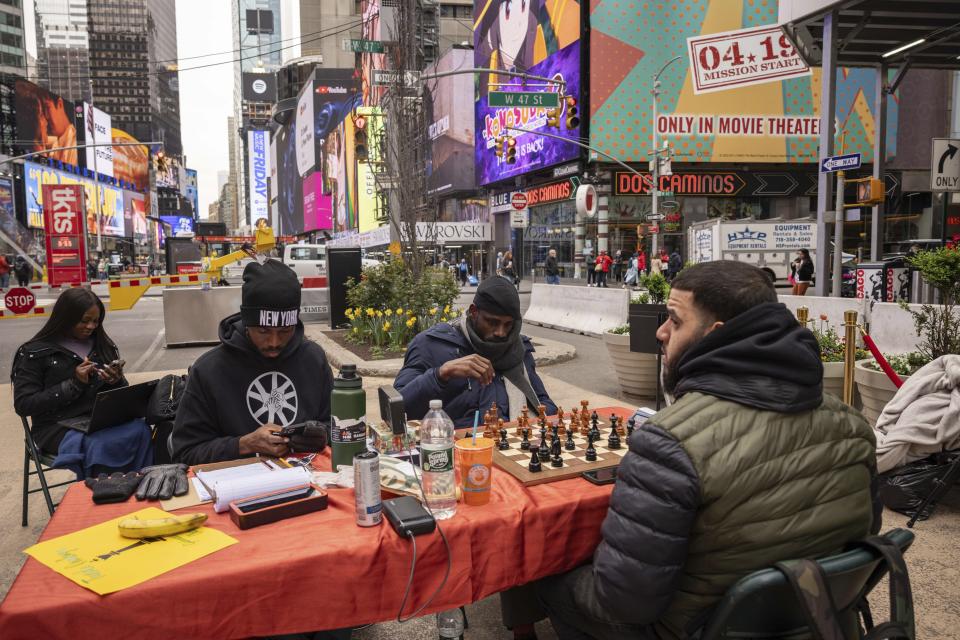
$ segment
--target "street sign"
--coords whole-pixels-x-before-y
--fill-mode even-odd
[[[650,213],[646,215],[646,220],[651,222],[655,221],[659,221],[664,219],[664,214],[658,213]]]
[[[396,71],[375,69],[373,72],[373,85],[380,86],[395,84],[399,83],[400,79],[400,73]],[[404,72],[404,85],[408,88],[416,87],[420,83],[421,71],[412,70]]]
[[[511,200],[511,205],[514,209],[519,211],[527,208],[527,204],[528,200],[526,194],[523,192],[517,192],[512,195]]]
[[[931,177],[931,190],[939,192],[960,192],[960,155],[958,151],[960,147],[960,139],[934,138],[932,142],[932,154],[930,171]]]
[[[521,228],[526,229],[529,225],[529,209],[511,210],[511,228]]]
[[[510,91],[512,92],[492,91],[488,94],[489,107],[502,107],[559,108],[559,95],[555,92],[538,91],[534,92]]]
[[[383,42],[379,41],[353,39],[349,40],[350,46],[349,50],[355,53],[384,53],[384,47]]]
[[[21,287],[17,287],[9,290],[4,297],[4,303],[7,309],[17,315],[29,313],[34,307],[36,303],[36,297],[30,290]]]
[[[821,161],[820,172],[825,173],[834,172],[842,170],[849,170],[861,168],[861,153],[851,154],[828,157]]]

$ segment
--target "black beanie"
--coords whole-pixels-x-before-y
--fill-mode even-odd
[[[519,295],[514,285],[506,278],[499,276],[484,279],[477,289],[473,303],[480,310],[499,316],[509,316],[515,320],[521,320]]]
[[[301,286],[294,271],[278,260],[268,259],[262,265],[256,261],[249,263],[243,271],[241,314],[245,327],[284,327],[297,325],[301,298]]]

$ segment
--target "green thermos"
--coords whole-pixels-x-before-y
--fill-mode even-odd
[[[362,388],[362,378],[358,375],[354,364],[343,364],[339,374],[334,380],[333,390],[331,394],[331,434],[332,468],[336,472],[340,466],[351,466],[355,455],[366,450],[366,394]]]

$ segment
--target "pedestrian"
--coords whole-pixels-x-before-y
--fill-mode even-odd
[[[648,268],[647,261],[647,257],[645,252],[642,248],[636,255],[638,273],[646,273]]]
[[[649,275],[661,275],[663,270],[663,261],[661,255],[657,253],[654,253],[650,262],[650,266]]]
[[[89,256],[86,265],[88,280],[97,280],[97,263],[95,259]]]
[[[683,262],[678,250],[675,248],[668,258],[668,268],[669,280],[673,280],[683,268]]]
[[[4,255],[0,254],[0,289],[5,289],[9,287],[11,266]]]
[[[621,250],[617,250],[615,253],[612,264],[613,276],[616,282],[622,282],[624,267],[623,261],[626,257]]]
[[[552,285],[560,285],[560,273],[557,258],[556,250],[552,248],[548,251],[548,255],[545,262],[545,269],[546,283]]]
[[[459,278],[462,286],[466,286],[468,278],[468,274],[469,270],[466,259],[462,258],[458,266],[459,274]]]
[[[18,255],[15,260],[13,269],[18,282],[18,286],[23,287],[29,286],[33,273],[33,268],[23,255]]]
[[[607,278],[613,262],[612,258],[607,254],[606,250],[601,250],[596,260],[595,269],[597,277],[597,287],[607,288]]]
[[[634,256],[629,259],[628,266],[624,280],[623,287],[635,287],[639,280],[640,269],[639,268],[639,256]]]
[[[808,249],[799,249],[796,258],[791,265],[791,275],[793,279],[793,283],[792,294],[796,296],[804,296],[812,280],[814,273],[814,266]]]
[[[501,265],[502,276],[511,281],[514,285],[518,287],[519,281],[513,259],[512,251],[509,250],[504,253]]]
[[[596,280],[595,263],[593,257],[592,249],[586,246],[583,251],[584,263],[586,267],[587,277],[587,286],[589,287],[594,286]]]
[[[108,263],[106,257],[101,257],[98,263],[98,275],[100,280],[105,280],[108,276],[107,267],[108,269]]]
[[[503,252],[498,251],[496,259],[496,275],[502,275]]]

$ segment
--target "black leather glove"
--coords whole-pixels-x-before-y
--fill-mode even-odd
[[[109,475],[101,474],[94,478],[85,479],[85,485],[93,491],[93,503],[98,504],[106,504],[124,502],[134,493],[141,481],[141,475],[137,472],[116,472]]]
[[[289,446],[293,453],[318,453],[323,451],[327,445],[328,439],[328,429],[327,425],[321,422],[313,421],[300,422],[305,427],[302,433],[290,437]]]
[[[166,500],[172,497],[185,495],[189,490],[187,475],[188,466],[184,464],[166,464],[146,467],[140,471],[143,476],[136,494],[137,500]]]

